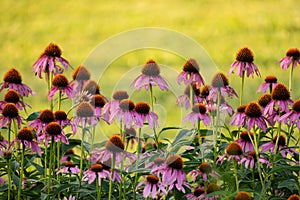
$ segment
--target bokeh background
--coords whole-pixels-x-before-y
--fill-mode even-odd
[[[261,94],[255,92],[259,85],[263,82],[266,75],[276,75],[280,82],[288,83],[288,72],[280,69],[278,62],[290,47],[300,47],[300,20],[298,0],[255,0],[249,1],[245,0],[237,1],[231,0],[227,1],[219,0],[208,1],[202,0],[147,0],[143,1],[137,0],[119,1],[115,0],[105,1],[100,0],[78,1],[62,1],[56,0],[48,1],[23,0],[19,1],[0,1],[1,12],[0,21],[0,53],[1,69],[0,74],[1,80],[6,70],[12,67],[19,69],[23,76],[23,82],[31,86],[37,95],[25,100],[33,106],[32,112],[46,108],[48,104],[46,95],[47,87],[45,81],[35,77],[31,66],[46,46],[51,42],[57,43],[63,49],[63,57],[69,60],[73,67],[83,64],[98,44],[119,33],[133,29],[147,27],[167,28],[181,33],[191,38],[204,48],[219,70],[227,74],[231,63],[235,60],[235,54],[238,49],[246,45],[253,50],[255,56],[254,61],[261,71],[262,77],[249,78],[245,80],[245,92],[244,102],[255,101]],[[103,94],[110,98],[114,82],[120,78],[123,73],[143,64],[147,59],[152,58],[180,72],[184,59],[169,53],[149,49],[132,52],[117,59],[110,64],[111,71],[98,80]],[[162,104],[169,118],[165,124],[170,125],[180,122],[181,110],[174,108],[176,97],[167,98],[165,94],[155,90],[158,103]],[[239,92],[241,79],[233,74],[230,78],[230,84]],[[299,84],[300,68],[295,69],[295,85]],[[148,100],[147,93],[140,92],[137,98]],[[300,89],[296,88],[293,94],[294,98],[300,98]],[[65,72],[71,80],[72,69]],[[231,104],[236,107],[238,100],[232,100]],[[112,53],[115,49],[112,47],[107,53]],[[202,60],[198,60],[200,67]]]

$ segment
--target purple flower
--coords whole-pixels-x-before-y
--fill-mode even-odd
[[[77,83],[73,85],[74,87],[74,92],[77,93],[81,91],[82,91],[83,87],[90,78],[91,74],[90,73],[85,66],[81,65],[77,67],[73,72],[72,79],[73,77],[73,82]]]
[[[158,127],[158,118],[157,114],[151,111],[150,112],[150,107],[148,103],[146,102],[138,102],[137,104],[136,102],[135,109],[134,117],[135,119],[135,128],[139,128],[143,127],[144,124],[147,119],[149,126],[153,129],[155,128],[153,127]]]
[[[248,127],[248,131],[256,125],[258,127],[265,132],[266,132],[267,126],[266,121],[266,119],[263,115],[262,117],[262,112],[261,107],[257,104],[259,103],[254,102],[250,102],[246,107],[245,109],[246,119],[246,124]]]
[[[36,152],[40,157],[41,155],[41,150],[37,142],[35,140],[34,142],[34,137],[31,130],[27,128],[22,128],[18,133],[18,134],[17,138],[13,141],[13,143],[17,143],[20,147],[20,144],[23,144],[24,147],[28,149],[31,149],[31,153],[32,153]]]
[[[245,126],[246,122],[246,116],[245,112],[246,106],[244,105],[237,107],[237,112],[235,113],[230,122],[230,125],[234,125],[238,127],[238,128],[243,127]]]
[[[188,173],[193,177],[192,180],[193,181],[195,182],[197,177],[201,175],[203,180],[206,182],[208,181],[208,176],[210,176],[216,179],[218,176],[218,174],[213,170],[211,165],[208,163],[205,162],[201,163],[198,167],[198,169],[194,170],[192,170],[192,171]]]
[[[90,103],[94,108],[95,116],[99,119],[101,118],[102,114],[102,109],[106,103],[106,99],[103,95],[99,94],[95,94],[92,98]]]
[[[69,83],[68,80],[65,75],[61,74],[57,74],[54,78],[52,82],[52,86],[50,92],[49,90],[48,98],[49,102],[51,100],[56,92],[59,91],[61,92],[61,96],[64,96],[62,95],[66,94],[70,100],[71,99],[73,98],[73,88],[72,83]]]
[[[205,192],[203,187],[198,187],[196,188],[195,188],[193,192],[186,195],[184,196],[189,200],[203,200],[208,198],[205,198],[206,192]]]
[[[33,120],[32,122],[28,123],[28,126],[31,126],[36,131],[36,135],[39,136],[44,132],[47,125],[51,122],[55,121],[55,116],[51,110],[47,109],[41,111],[37,119]]]
[[[280,65],[282,69],[286,69],[292,64],[293,69],[294,68],[299,64],[300,64],[300,51],[296,48],[290,48],[286,53],[286,57],[282,58],[280,61]]]
[[[255,164],[257,161],[256,153],[253,151],[249,152],[247,153],[249,154],[244,154],[244,158],[242,158],[240,162],[239,163],[239,164],[243,164],[244,163],[246,169],[251,168],[249,169],[253,169],[255,165]],[[259,156],[259,162],[268,165],[270,164],[270,162],[261,156]]]
[[[38,140],[41,141],[45,139],[45,144],[48,145],[50,140],[51,140],[53,136],[53,138],[55,142],[59,142],[60,141],[66,144],[69,144],[68,138],[65,136],[63,130],[60,125],[56,122],[51,122],[46,126],[45,133],[39,136],[38,135]]]
[[[257,90],[257,92],[263,91],[261,92],[266,93],[267,89],[270,89],[270,93],[271,93],[273,88],[277,85],[277,78],[274,76],[266,76],[265,81],[265,82],[261,84]]]
[[[21,126],[22,121],[17,108],[15,104],[13,103],[7,103],[4,107],[1,114],[3,114],[0,117],[0,128],[4,127],[6,125],[7,128],[10,128],[13,121],[13,120],[17,120],[16,121],[19,129]]]
[[[242,148],[240,144],[236,142],[230,142],[227,147],[226,149],[226,153],[221,156],[217,161],[217,163],[218,163],[222,164],[226,156],[227,158],[228,156],[227,161],[234,160],[238,161],[238,163],[241,159],[241,154],[242,156],[243,152]]]
[[[156,157],[158,158],[154,158],[153,161],[150,162],[145,165],[145,168],[151,168],[150,174],[154,174],[159,177],[160,177],[160,176],[166,167],[167,167],[165,163],[165,159],[164,159],[160,157]]]
[[[228,77],[234,71],[235,67],[237,68],[236,71],[237,75],[241,77],[242,77],[245,72],[248,78],[251,75],[253,78],[255,72],[257,76],[260,76],[260,73],[257,67],[253,62],[254,61],[254,57],[252,52],[248,47],[244,47],[240,49],[239,49],[237,53],[236,54],[236,60],[233,64],[232,62],[230,69],[228,73]]]
[[[168,90],[168,86],[166,81],[165,80],[161,75],[160,77],[160,68],[154,60],[150,59],[145,64],[142,69],[142,74],[137,77],[132,83],[131,86],[137,90],[140,91],[144,86],[146,90],[150,90],[150,86],[154,86],[158,85],[161,90]]]
[[[63,72],[63,68],[68,69],[69,63],[69,62],[61,56],[62,52],[58,45],[54,44],[55,43],[50,43],[45,49],[43,53],[40,56],[38,60],[34,63],[32,67],[33,67],[35,74],[39,76],[39,78],[42,78],[42,72],[46,73],[50,73],[59,74]],[[58,65],[57,65],[56,61],[59,61],[63,67],[61,67]]]
[[[7,88],[15,90],[23,97],[24,96],[33,95],[34,93],[26,84],[22,84],[22,79],[21,74],[14,68],[10,68],[4,75],[4,79],[3,77],[4,82],[2,83],[0,83],[0,93],[3,89]]]
[[[76,156],[75,155],[75,153],[73,149],[71,149],[67,150],[64,154],[64,155],[61,160],[61,164],[62,163],[70,162],[71,160],[71,156],[70,155]]]
[[[80,169],[77,167],[76,166],[73,162],[66,162],[64,166],[63,166],[58,170],[56,174],[63,173],[68,174],[72,173],[70,174],[76,174],[80,173]]]
[[[186,109],[189,109],[191,105],[190,99],[193,95],[194,99],[194,103],[204,103],[205,99],[205,97],[202,97],[201,94],[199,87],[198,89],[196,83],[193,82],[191,85],[187,85],[185,89],[184,94],[178,97],[176,102],[176,106],[177,105],[185,106]],[[191,93],[190,88],[191,86],[193,90],[193,94],[191,96],[190,91]]]
[[[135,105],[133,101],[128,99],[124,99],[119,102],[119,104],[118,108],[114,109],[110,116],[109,123],[112,123],[115,118],[120,122],[122,122],[125,126],[127,128],[131,128],[135,119],[136,112],[134,111]]]
[[[19,93],[15,90],[9,89],[11,90],[8,90],[4,97],[4,101],[0,101],[0,111],[2,110],[6,103],[14,103],[17,107],[17,108],[21,110],[24,109],[26,112],[26,107],[32,108],[31,107],[30,105],[25,103],[22,101],[21,101]]]
[[[149,175],[145,178],[147,179],[142,181],[137,185],[137,188],[141,187],[142,185],[146,184],[143,191],[143,197],[146,198],[151,197],[154,199],[160,197],[167,194],[166,187],[164,184],[159,181],[159,178],[153,175]]]
[[[186,61],[183,67],[182,72],[178,75],[177,80],[178,83],[184,82],[185,85],[191,84],[194,82],[195,82],[198,88],[202,85],[204,85],[204,81],[200,73],[199,72],[199,66],[196,60],[191,58],[190,59]]]
[[[101,180],[104,179],[110,179],[110,172],[108,170],[104,169],[102,164],[92,164],[90,168],[86,171],[85,170],[84,175],[82,179],[84,181],[88,181],[88,184],[90,184],[94,182],[96,178],[98,179],[98,183],[99,187],[101,184]]]
[[[243,131],[240,133],[240,137],[236,140],[234,141],[240,144],[244,152],[254,151],[254,148],[252,143],[251,140],[252,139],[253,142],[254,138],[253,134],[247,131]],[[251,137],[251,139],[249,138]],[[250,134],[250,137],[249,136]]]
[[[198,119],[202,121],[205,125],[209,125],[210,123],[210,118],[208,114],[208,110],[206,109],[206,105],[202,104],[195,104],[192,108],[192,112],[187,115],[182,121],[185,122],[187,120],[188,120],[193,124],[195,124],[198,120]]]
[[[291,126],[291,125],[296,124],[299,130],[300,130],[300,99],[299,99],[295,101],[293,105],[291,110],[285,114],[280,117],[279,120],[280,121],[284,123],[284,124],[288,124],[287,123]]]
[[[66,126],[72,125],[71,124],[70,118],[69,120],[67,117],[67,115],[65,111],[61,110],[58,110],[54,113],[55,117],[55,121],[64,128]],[[74,132],[73,134],[75,134]]]

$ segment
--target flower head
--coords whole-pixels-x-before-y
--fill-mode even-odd
[[[250,169],[253,169],[257,160],[256,152],[254,151],[250,151],[252,152],[248,152],[248,154],[244,154],[244,159],[243,157],[239,163],[240,164],[244,163],[246,169],[250,167]],[[261,156],[259,154],[259,162],[262,163],[269,165],[270,164],[268,160],[267,160]]]
[[[244,105],[242,105],[237,108],[237,111],[232,118],[230,122],[230,125],[235,125],[240,128],[241,127],[245,126],[246,122],[246,116],[245,112],[246,106]]]
[[[280,121],[286,124],[287,122],[289,125],[296,124],[299,130],[300,130],[300,99],[299,99],[294,102],[291,110],[280,117],[279,121]]]
[[[4,127],[6,124],[7,128],[10,128],[11,124],[14,121],[12,120],[16,120],[19,129],[21,126],[21,116],[20,118],[18,109],[14,103],[6,103],[4,107],[3,108],[0,118],[1,123],[0,124],[0,128]]]
[[[98,184],[100,187],[101,183],[101,180],[104,179],[110,179],[110,172],[108,170],[104,169],[102,164],[98,164],[92,164],[88,170],[84,172],[84,175],[82,179],[84,181],[88,181],[88,184],[90,184],[94,182],[97,177],[98,180]]]
[[[13,142],[13,143],[17,142],[20,147],[20,144],[23,144],[25,148],[31,148],[31,153],[37,152],[36,153],[39,155],[41,155],[41,152],[40,147],[39,147],[37,142],[33,140],[35,140],[35,139],[31,129],[27,128],[22,128],[18,133],[17,137]]]
[[[0,84],[0,93],[3,89],[7,88],[15,90],[23,97],[24,96],[33,95],[34,93],[27,85],[22,83],[22,78],[20,73],[15,68],[11,68],[4,74],[3,81],[5,82],[1,83]]]
[[[139,91],[140,91],[144,86],[146,90],[150,90],[150,86],[154,86],[158,85],[158,87],[162,90],[168,90],[168,85],[164,78],[160,75],[160,68],[154,60],[150,59],[144,65],[141,71],[143,73],[137,77],[132,83],[131,86],[134,88]]]
[[[55,121],[55,117],[54,113],[50,110],[48,109],[46,109],[41,111],[37,119],[29,123],[28,126],[30,126],[36,130],[36,135],[39,136],[41,135],[43,131],[45,131],[46,126],[51,122]]]
[[[158,118],[157,114],[151,111],[150,112],[150,107],[148,103],[146,102],[137,102],[135,105],[135,114],[134,112],[135,118],[135,127],[138,128],[142,127],[143,126],[145,121],[147,120],[149,125],[151,128],[158,127],[158,121],[157,123]]]
[[[265,81],[265,82],[261,84],[257,90],[257,92],[263,91],[261,92],[266,93],[267,89],[270,89],[270,92],[272,92],[272,89],[276,86],[277,82],[277,78],[274,76],[266,76]]]
[[[199,188],[195,188],[193,192],[186,195],[185,195],[187,199],[192,200],[202,200],[206,198],[204,198],[206,194],[205,190],[201,187],[197,187]]]
[[[192,107],[192,112],[187,115],[182,121],[184,122],[184,121],[188,120],[192,123],[195,124],[198,120],[199,118],[205,125],[209,125],[210,123],[210,118],[208,114],[208,111],[205,104],[198,104],[200,103],[196,104]]]
[[[253,133],[251,133],[247,131],[243,131],[240,133],[240,137],[236,140],[234,141],[238,143],[242,146],[244,152],[254,151],[254,148],[252,143],[251,140],[251,138],[253,142],[254,138]]]
[[[91,75],[90,73],[85,66],[81,65],[79,65],[73,72],[72,76],[73,80],[73,81],[77,83],[76,85],[76,89],[75,87],[74,90],[76,93],[82,90],[84,84],[90,79]]]
[[[54,94],[58,91],[60,91],[62,96],[65,94],[67,95],[69,99],[72,99],[73,92],[73,88],[72,83],[69,83],[68,80],[65,75],[61,74],[56,74],[52,82],[52,86],[50,92],[49,90],[48,99],[49,101],[53,98]]]
[[[159,196],[167,194],[166,187],[160,181],[158,177],[150,174],[150,175],[147,176],[145,180],[141,181],[137,186],[137,188],[141,187],[142,185],[146,184],[143,191],[143,197],[145,198],[152,197],[153,199],[158,197]]]
[[[135,111],[135,105],[133,101],[128,99],[124,99],[119,102],[119,106],[112,112],[110,116],[109,123],[112,123],[115,118],[119,121],[122,121],[124,124],[126,128],[131,128],[135,119],[136,112]]]
[[[287,200],[300,200],[300,196],[296,194],[293,194],[289,196]]]
[[[246,123],[248,126],[248,130],[249,132],[251,128],[255,126],[255,125],[261,129],[265,132],[267,127],[266,120],[262,115],[262,110],[258,103],[254,102],[250,102],[247,106],[245,110],[246,118]]]
[[[92,80],[88,80],[83,87],[83,91],[88,91],[86,92],[92,95],[96,94],[100,94],[100,87],[98,83],[96,81]]]
[[[295,48],[291,48],[286,52],[286,56],[280,60],[280,65],[282,69],[286,69],[292,64],[293,69],[294,68],[299,64],[300,64],[300,53],[299,49]]]
[[[251,74],[252,78],[255,72],[257,76],[260,76],[260,73],[256,65],[253,63],[254,59],[253,53],[248,47],[244,47],[240,49],[239,49],[237,53],[236,54],[236,60],[233,64],[232,62],[230,69],[228,73],[228,77],[234,71],[235,67],[237,68],[236,71],[237,75],[241,77],[242,77],[245,72],[248,78]]]
[[[62,127],[64,127],[68,125],[71,125],[71,121],[67,118],[67,115],[65,111],[61,110],[58,110],[54,113],[55,117],[55,121],[59,123]]]
[[[226,156],[228,156],[227,162],[228,161],[233,160],[240,161],[241,159],[241,155],[243,154],[243,150],[240,144],[236,142],[230,142],[227,147],[226,149],[226,153],[221,156],[217,161],[217,163],[221,163],[222,164]]]
[[[14,103],[17,107],[18,109],[22,110],[22,109],[26,110],[26,107],[30,107],[31,109],[31,106],[25,103],[21,100],[21,97],[17,91],[12,89],[9,89],[4,96],[4,101],[0,101],[0,111],[1,111],[6,103]]]
[[[45,144],[48,145],[52,137],[56,143],[60,141],[66,144],[69,144],[68,138],[64,135],[64,132],[60,125],[56,122],[51,122],[46,126],[45,133],[39,136],[38,135],[38,140],[41,141],[44,139],[45,139]]]
[[[189,174],[194,177],[193,178],[192,180],[195,182],[197,177],[201,175],[203,180],[207,182],[208,181],[208,177],[210,176],[216,178],[218,177],[218,174],[215,172],[210,164],[206,162],[204,162],[200,164],[196,170],[192,170]]]
[[[191,84],[194,82],[195,82],[198,88],[202,85],[204,85],[204,81],[199,71],[199,66],[196,60],[192,58],[191,58],[185,62],[182,69],[182,72],[178,75],[177,80],[178,83],[184,82],[185,85]]]
[[[80,169],[71,161],[67,161],[64,166],[61,167],[57,172],[57,174],[61,173],[70,174],[70,173],[72,174],[76,174],[80,173]]]
[[[251,195],[247,192],[239,192],[239,194],[238,192],[234,198],[234,200],[252,200],[252,199]]]
[[[94,108],[95,112],[95,116],[99,118],[101,117],[102,113],[102,109],[106,103],[106,99],[103,95],[99,94],[95,94],[92,98],[90,103]]]
[[[55,75],[58,74],[62,73],[64,69],[67,69],[69,65],[69,62],[61,56],[62,54],[62,52],[59,46],[53,43],[50,43],[45,49],[43,53],[40,56],[38,60],[34,63],[32,67],[33,67],[35,74],[39,76],[39,78],[42,78],[42,72],[47,73],[54,73]],[[56,62],[58,61],[60,64],[61,62],[62,67],[60,67]]]

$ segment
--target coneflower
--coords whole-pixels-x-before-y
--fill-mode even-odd
[[[204,81],[199,71],[200,71],[199,65],[195,59],[191,58],[184,63],[184,64],[182,68],[182,72],[178,75],[177,80],[178,83],[184,82],[185,85],[192,84],[194,81],[199,89],[201,85],[204,85]]]

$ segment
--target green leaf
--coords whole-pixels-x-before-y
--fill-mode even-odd
[[[28,116],[26,120],[27,121],[32,121],[36,119],[37,119],[40,114],[40,112],[34,112]]]
[[[194,131],[190,130],[189,130],[184,129],[180,131],[176,136],[172,144],[173,147],[175,145],[182,140],[186,139],[185,140],[190,137],[191,137]]]

